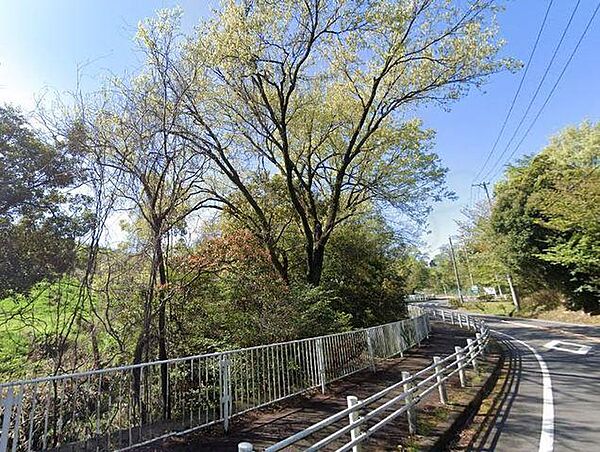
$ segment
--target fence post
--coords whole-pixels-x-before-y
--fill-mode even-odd
[[[403,358],[404,354],[404,350],[407,344],[405,339],[406,335],[405,326],[405,322],[403,321],[399,324],[400,344],[400,357]]]
[[[405,404],[409,407],[407,410],[407,416],[409,429],[409,433],[412,435],[417,433],[416,410],[413,404],[413,396],[412,392],[410,392],[413,386],[413,382],[408,382],[403,385],[404,392],[408,394],[405,399]],[[402,379],[406,380],[410,379],[411,375],[408,371],[402,371]]]
[[[473,368],[475,372],[478,372],[478,369],[476,356],[475,351],[475,347],[474,343],[472,339],[467,339],[467,343],[469,348],[469,356],[471,357],[472,361]]]
[[[476,340],[479,344],[479,346],[481,349],[481,355],[484,359],[485,357],[485,347],[483,342],[481,333],[476,333]]]
[[[0,438],[0,451],[6,451],[8,446],[8,440],[11,421],[13,408],[14,398],[14,391],[12,386],[9,386],[7,390],[6,394],[2,399],[3,417],[2,428]]]
[[[321,387],[322,393],[325,393],[326,376],[325,373],[325,365],[323,347],[323,343],[322,338],[318,338],[316,341],[317,356],[317,360],[318,370]]]
[[[462,350],[460,346],[455,346],[455,351],[457,354],[456,362],[459,376],[460,384],[462,388],[466,387],[466,382],[464,368],[463,369],[464,356],[462,352]]]
[[[230,361],[228,355],[221,355],[219,363],[220,363],[220,398],[221,416],[224,421],[224,429],[226,433],[229,428],[229,423],[231,403],[231,390],[230,367]]]
[[[459,325],[462,329],[463,325],[462,316],[459,312],[458,317]]]
[[[367,346],[370,364],[371,371],[374,372],[376,371],[374,357],[374,353],[373,349],[372,338],[371,336],[372,330],[368,329],[366,331]]]
[[[355,396],[347,396],[347,403],[348,409],[358,404],[358,398]],[[353,411],[348,414],[350,424],[354,423],[360,419],[359,413],[357,411]],[[351,440],[355,440],[360,434],[360,427],[357,427],[351,430]],[[361,452],[361,448],[359,444],[352,447],[352,452]]]
[[[446,321],[445,316],[445,311],[442,310],[441,312],[442,322],[445,322]]]
[[[440,399],[440,402],[445,405],[447,402],[447,393],[442,373],[443,371],[442,365],[440,364],[441,358],[438,356],[434,356],[433,361],[436,365],[435,367],[436,377]]]
[[[242,442],[238,444],[238,452],[253,452],[253,446],[251,443],[247,442]]]

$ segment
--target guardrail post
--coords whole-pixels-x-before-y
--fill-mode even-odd
[[[441,312],[442,322],[445,322],[446,321],[445,316],[445,311],[442,310]]]
[[[462,328],[463,326],[462,316],[459,312],[458,316],[459,326],[460,327]]]
[[[347,396],[347,403],[349,409],[359,403],[357,396]],[[359,413],[357,411],[353,411],[348,414],[349,419],[349,423],[352,424],[360,419]],[[351,430],[351,439],[354,440],[361,434],[359,426]],[[361,452],[361,448],[359,444],[353,446],[352,451],[355,452]]]
[[[479,346],[481,350],[481,355],[484,359],[485,357],[485,347],[484,342],[483,342],[481,333],[476,333],[476,343],[477,341],[480,345]]]
[[[457,355],[456,362],[459,376],[460,384],[462,388],[466,387],[466,381],[465,374],[463,366],[464,360],[464,356],[462,352],[462,350],[460,346],[455,346],[455,351]]]
[[[450,311],[451,323],[453,325],[455,325],[455,314],[453,310],[451,313]]]
[[[443,380],[443,368],[440,363],[441,359],[439,356],[434,356],[433,361],[436,365],[435,367],[436,377],[440,399],[440,402],[445,405],[448,402],[447,397],[447,393],[445,384]]]
[[[474,341],[471,339],[467,339],[467,342],[469,350],[469,356],[471,357],[472,361],[473,368],[475,372],[478,372],[477,360]]]
[[[316,341],[317,359],[318,370],[321,387],[322,393],[325,393],[326,376],[325,373],[325,364],[322,338],[318,338]]]
[[[369,358],[371,371],[374,372],[376,371],[374,358],[374,354],[372,340],[372,330],[368,329],[367,328],[366,333],[367,346]]]
[[[417,432],[416,409],[413,403],[413,396],[412,392],[410,392],[413,386],[413,382],[408,382],[403,385],[404,392],[408,394],[405,399],[405,403],[408,407],[407,412],[407,416],[409,429],[409,433],[412,435],[416,434]],[[411,374],[406,371],[402,371],[402,379],[407,380],[411,378]]]
[[[251,443],[247,442],[242,442],[238,444],[238,452],[253,452],[253,446]]]

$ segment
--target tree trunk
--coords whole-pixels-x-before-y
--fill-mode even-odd
[[[309,250],[307,246],[307,282],[311,285],[316,287],[320,285],[323,268],[325,247],[325,243],[320,241],[314,244],[316,245]]]
[[[158,269],[159,282],[160,286],[158,290],[158,344],[159,360],[163,361],[168,359],[166,339],[167,334],[166,327],[166,310],[165,289],[167,282],[166,268],[162,246],[162,241],[159,235],[155,240],[155,250],[156,262]],[[164,419],[171,419],[171,405],[168,390],[168,365],[164,362],[161,366],[161,391],[163,402],[163,415]]]
[[[133,365],[140,364],[143,360],[144,355],[147,350],[151,320],[151,310],[153,294],[153,288],[150,287],[144,297],[145,301],[143,325],[137,340],[133,356]],[[139,367],[135,367],[132,372],[132,384],[134,403],[134,408],[139,405],[140,409],[140,418],[143,423],[147,422],[146,415],[146,405],[140,400],[141,388],[141,372]],[[151,278],[151,282],[155,280],[155,278]]]

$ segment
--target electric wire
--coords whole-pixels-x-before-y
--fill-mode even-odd
[[[503,157],[505,156],[525,121],[543,85],[561,47],[567,33],[571,26],[574,17],[582,0],[578,0],[571,13],[569,19],[562,32],[559,40],[553,51],[550,61],[549,61],[532,97],[529,102],[527,107],[514,131],[504,149],[491,168],[485,174],[484,179],[489,178],[499,164],[503,161]]]
[[[514,95],[500,130],[491,149],[486,158],[483,164],[471,182],[475,182],[477,179],[485,169],[495,151],[501,137],[504,131],[514,108],[517,99],[523,86],[525,78],[529,70],[531,63],[547,21],[548,16],[554,0],[551,0],[549,3],[544,15],[543,20],[539,29],[533,46],[526,63],[524,71],[522,75],[517,89]]]
[[[569,56],[560,73],[543,103],[537,112],[537,113],[517,145],[504,161],[510,161],[510,160],[518,150],[536,123],[546,106],[549,102],[563,76],[574,57],[576,53],[587,33],[600,8],[600,2],[599,2],[593,12],[575,46]],[[492,177],[496,176],[498,172],[502,169],[501,165],[496,172],[494,172]]]

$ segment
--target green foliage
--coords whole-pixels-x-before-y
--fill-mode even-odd
[[[432,149],[433,131],[423,129],[420,120],[408,117],[416,106],[429,102],[447,104],[463,96],[471,86],[479,86],[490,74],[517,67],[512,60],[497,57],[503,43],[497,36],[493,6],[488,2],[475,2],[465,5],[438,0],[415,3],[397,1],[365,3],[359,0],[329,0],[316,2],[264,1],[239,2],[225,1],[212,20],[201,23],[189,39],[164,49],[165,35],[176,34],[180,18],[180,11],[163,11],[141,25],[138,35],[155,70],[160,70],[165,55],[170,55],[166,78],[177,81],[168,88],[182,96],[184,127],[180,134],[197,153],[209,156],[223,184],[238,192],[233,199],[216,190],[215,200],[224,203],[264,245],[281,277],[288,279],[286,248],[280,243],[285,227],[272,221],[261,183],[279,176],[284,180],[282,201],[301,233],[306,280],[315,286],[320,283],[327,246],[338,225],[367,211],[369,205],[392,207],[413,218],[426,214],[432,201],[452,196],[445,186],[445,169]]]
[[[410,294],[432,288],[432,269],[427,261],[425,256],[421,255],[416,249],[410,248],[403,251],[400,257],[396,259],[395,268],[404,281],[403,285],[406,293]]]
[[[366,216],[343,225],[333,237],[326,258],[322,286],[336,294],[338,301],[334,304],[336,310],[351,315],[352,323],[354,327],[364,327],[396,320],[404,315],[405,280],[397,270],[397,263],[401,255],[393,233],[385,224],[382,219],[376,216]]]
[[[433,273],[421,256],[403,246],[383,219],[374,213],[391,210],[404,218],[421,219],[434,201],[454,196],[445,187],[446,170],[433,150],[433,136],[411,112],[426,101],[447,105],[496,72],[517,67],[512,60],[497,57],[501,47],[491,3],[454,4],[443,0],[425,2],[341,0],[311,2],[226,0],[210,21],[203,22],[188,36],[180,36],[181,9],[167,10],[140,24],[137,40],[146,59],[136,77],[112,80],[96,95],[78,97],[58,133],[68,145],[50,146],[28,127],[17,111],[0,110],[0,238],[5,244],[0,261],[0,297],[16,291],[24,292],[1,301],[7,334],[0,354],[8,361],[7,371],[15,371],[24,360],[34,360],[54,372],[176,356],[319,335],[396,320],[405,314],[404,293],[424,287]],[[102,224],[116,208],[130,212],[127,242],[114,250],[101,250]],[[78,171],[88,176],[86,189],[95,196],[95,215],[90,243],[75,245],[90,220],[76,198],[66,194],[78,181]],[[184,242],[186,228],[209,207],[219,213],[212,234]],[[47,290],[34,285],[47,279]]]
[[[60,149],[44,142],[30,127],[23,116],[15,109],[8,107],[0,107],[0,241],[2,245],[0,252],[0,297],[5,297],[11,292],[26,292],[36,283],[45,279],[54,280],[73,267],[76,256],[76,238],[84,234],[88,227],[89,215],[82,208],[83,198],[66,194],[65,189],[76,184],[77,169],[74,157],[65,149]]]
[[[227,234],[202,241],[189,257],[185,258],[179,270],[192,280],[181,282],[182,290],[172,289],[176,294],[172,302],[175,322],[179,327],[171,337],[172,347],[180,354],[195,353],[276,342],[343,331],[349,328],[349,316],[335,309],[336,296],[323,288],[307,286],[301,283],[286,284],[272,267],[267,252],[248,231],[237,230],[232,234]]]
[[[491,222],[495,234],[501,237],[506,264],[516,271],[522,282],[527,281],[532,288],[554,288],[564,293],[573,307],[588,310],[598,309],[600,299],[600,228],[598,220],[600,216],[600,172],[598,168],[598,156],[600,152],[600,124],[583,123],[579,128],[568,128],[551,140],[551,144],[534,157],[528,157],[509,169],[505,180],[498,184],[496,202],[492,215]]]
[[[78,313],[83,317],[89,317],[89,311],[80,306],[78,299],[79,288],[77,282],[67,277],[53,283],[37,283],[28,294],[17,294],[0,300],[0,374],[6,378],[24,376],[24,363],[28,361],[27,371],[35,373],[52,372],[51,360],[56,354],[57,349],[60,345],[60,333],[67,330],[74,314]],[[79,333],[84,332],[78,328],[74,328],[69,342]]]

